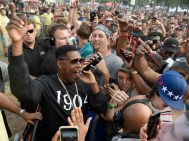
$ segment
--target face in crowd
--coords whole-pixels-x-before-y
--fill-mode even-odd
[[[95,30],[92,34],[91,42],[92,42],[93,47],[97,53],[97,51],[102,52],[104,51],[102,50],[107,50],[109,44],[109,40],[106,35],[102,30]]]
[[[163,59],[163,60],[167,60],[169,58],[173,58],[174,57],[174,53],[169,51],[164,48],[163,48],[161,52],[163,53],[161,54]]]
[[[57,29],[54,34],[55,42],[55,47],[57,48],[64,45],[71,45],[72,44],[70,38],[71,35],[68,29]]]
[[[24,37],[24,43],[29,44],[31,44],[35,42],[35,38],[37,34],[37,30],[35,28],[33,24],[29,24],[28,26],[26,35]]]
[[[170,24],[169,27],[169,31],[170,33],[174,33],[175,31],[175,25],[174,24]]]
[[[60,57],[58,60],[58,67],[60,71],[59,72],[61,73],[61,77],[65,79],[64,80],[65,82],[69,82],[73,83],[77,81],[79,79],[78,74],[78,72],[81,68],[84,62],[84,61],[83,57],[82,59],[80,53],[77,51],[70,51],[72,52],[68,52],[65,57]]]
[[[153,106],[157,109],[160,110],[162,110],[166,108],[167,107],[169,106],[162,100],[162,98],[158,95],[160,94],[155,93],[155,98],[154,96],[155,101]]]
[[[127,74],[127,73],[120,70],[118,72],[118,85],[121,91],[127,92],[132,89],[134,84],[132,79],[131,75]]]
[[[1,14],[2,16],[6,16],[6,10],[2,9],[4,10],[1,10]]]

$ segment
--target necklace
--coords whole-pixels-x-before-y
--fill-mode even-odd
[[[61,84],[65,90],[72,105],[72,108],[78,107],[74,104],[73,103],[73,102],[69,93],[65,85],[61,80],[58,75],[57,73],[57,75],[58,79]],[[77,96],[79,96],[78,91],[77,83],[75,81],[75,87]]]

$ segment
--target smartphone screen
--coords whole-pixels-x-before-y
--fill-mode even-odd
[[[60,128],[60,134],[61,138],[60,136],[60,141],[78,141],[78,132],[77,128],[73,127],[70,126],[70,128],[68,127],[65,128],[63,127]]]

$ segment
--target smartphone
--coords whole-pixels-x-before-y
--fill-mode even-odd
[[[117,83],[115,79],[111,78],[109,78],[109,83],[106,85],[109,87],[113,89],[114,89],[114,88],[113,84],[117,85]]]
[[[130,61],[129,57],[125,56],[127,55],[125,54],[123,49],[121,47],[120,50],[120,54],[127,62],[131,62]]]
[[[97,16],[97,12],[96,11],[92,11],[91,13],[90,11],[90,21],[93,22],[95,17]]]
[[[152,114],[149,119],[147,127],[147,130],[148,140],[153,139],[151,138],[155,137],[157,129],[157,127],[159,124],[159,123],[161,112],[157,112],[153,114]]]
[[[78,138],[79,138],[78,131],[78,127],[76,126],[62,126],[59,128],[60,134],[60,141],[69,141],[67,140],[72,141],[79,141]]]

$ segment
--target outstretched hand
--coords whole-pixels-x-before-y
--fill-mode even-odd
[[[27,25],[28,27],[27,21],[27,17],[25,14],[22,21],[16,14],[16,7],[14,3],[12,2],[11,1],[10,6],[11,14],[12,18],[8,24],[6,28],[7,31],[13,43],[16,42],[22,41],[25,34],[26,34],[27,30]]]
[[[85,141],[85,137],[87,133],[89,126],[90,122],[92,118],[88,118],[86,124],[84,124],[83,115],[83,114],[80,108],[74,108],[71,112],[71,117],[72,118],[68,117],[68,121],[70,126],[78,126],[79,134],[79,141]]]

